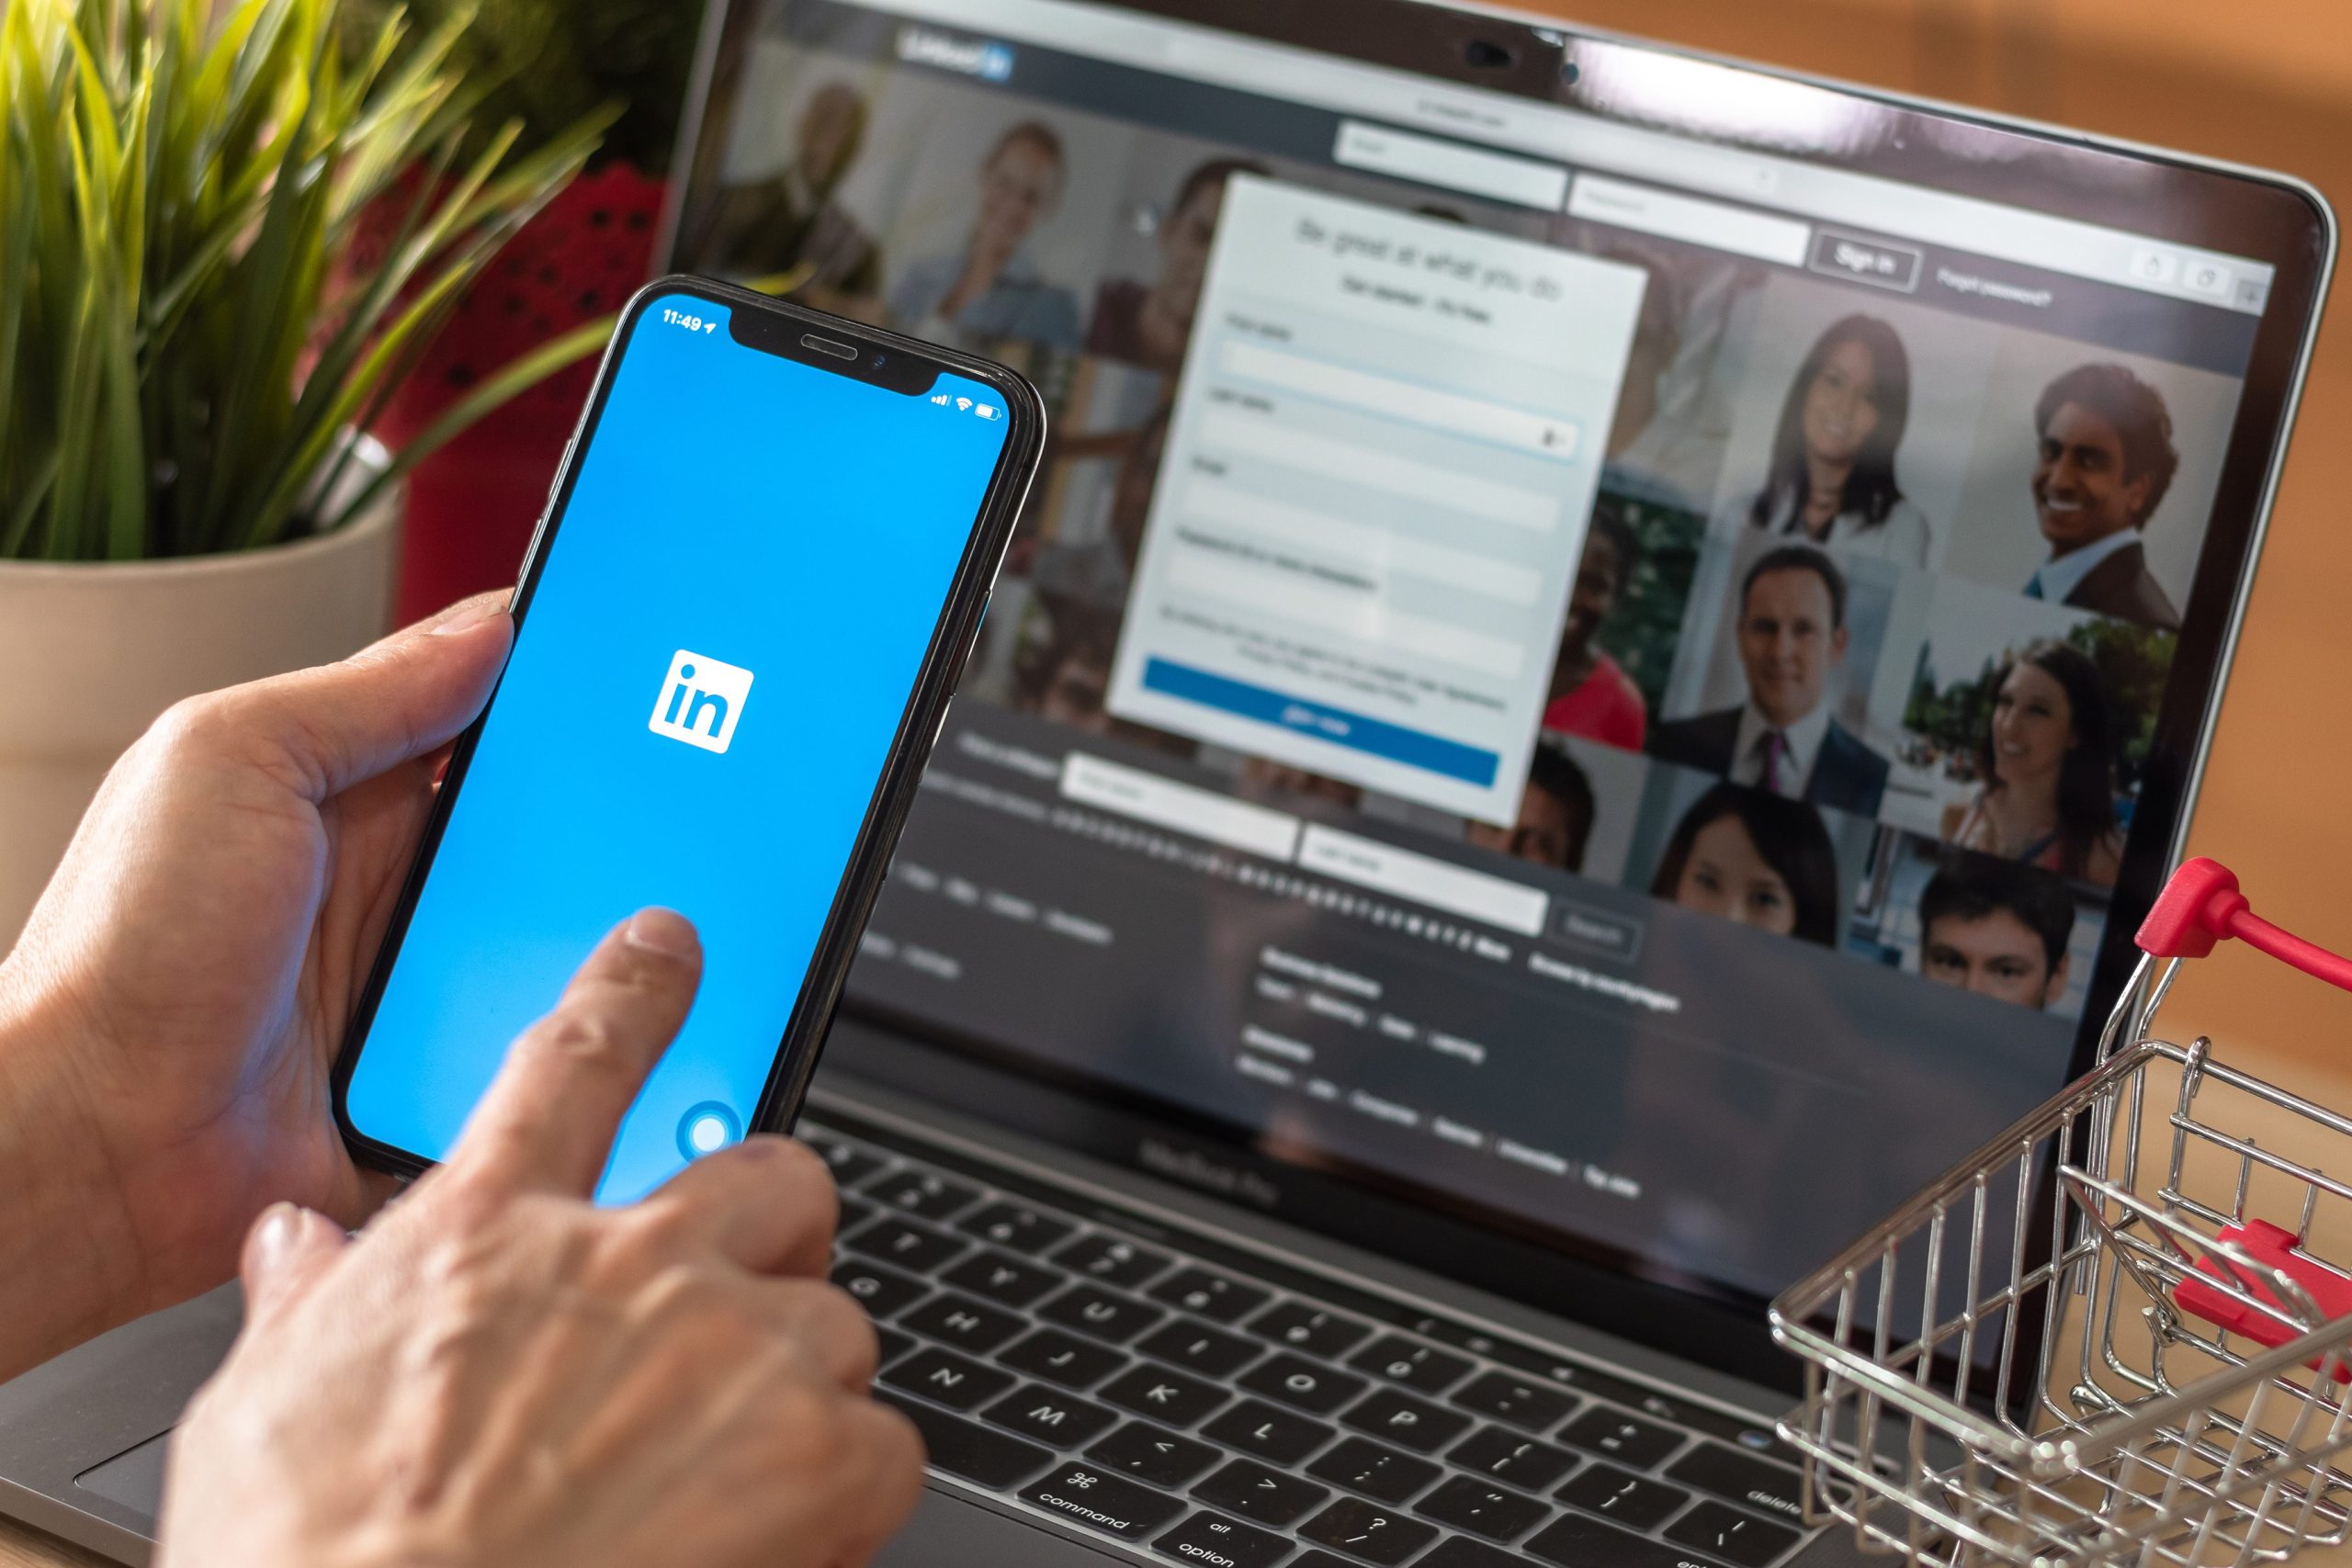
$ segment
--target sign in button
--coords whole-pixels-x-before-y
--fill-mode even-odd
[[[1493,785],[1500,764],[1498,754],[1432,735],[1155,657],[1148,661],[1141,684],[1148,690],[1482,787]]]
[[[1824,231],[1815,233],[1808,264],[1811,270],[1905,293],[1917,290],[1922,268],[1923,253],[1915,247]]]

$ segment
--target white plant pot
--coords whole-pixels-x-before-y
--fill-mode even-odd
[[[271,547],[211,556],[124,563],[0,562],[0,953],[12,943],[106,771],[164,709],[185,696],[345,657],[382,634],[389,618],[398,562],[401,509],[395,488],[364,514],[333,534]]]

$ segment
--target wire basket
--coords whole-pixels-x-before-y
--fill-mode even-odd
[[[2352,1173],[2352,1120],[2223,1065],[2202,1038],[2185,1047],[2157,1039],[2154,1021],[2180,962],[2231,936],[2350,990],[2352,964],[2256,918],[2227,869],[2200,859],[2176,873],[2138,936],[2144,955],[2104,1031],[2096,1068],[1997,1137],[1772,1304],[1773,1337],[1807,1363],[1804,1403],[1779,1429],[1803,1456],[1808,1518],[1851,1525],[1860,1544],[1939,1568],[2123,1563],[2195,1568],[2279,1562],[2305,1546],[2342,1544],[2352,1523],[2352,1475],[2335,1462],[2352,1441],[2352,1272],[2312,1251],[2313,1235],[2352,1236],[2352,1185],[2323,1173],[2323,1163]]]

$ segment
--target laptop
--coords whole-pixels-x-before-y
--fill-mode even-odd
[[[1766,1337],[1765,1301],[2081,1067],[2188,816],[2335,244],[2328,209],[2301,183],[1510,17],[1394,0],[1271,6],[1235,0],[730,0],[707,18],[667,227],[673,261],[1004,357],[1044,389],[1056,437],[869,932],[805,1125],[844,1192],[836,1278],[879,1325],[878,1391],[922,1430],[934,1479],[888,1565],[1193,1563],[1214,1568],[1815,1568],[1852,1549],[1805,1526],[1797,1470],[1771,1431],[1797,1381]],[[171,1422],[236,1328],[228,1292],[130,1325],[0,1390],[0,1509],[129,1562],[147,1553]]]

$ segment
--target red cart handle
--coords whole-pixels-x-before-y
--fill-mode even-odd
[[[2219,939],[2235,938],[2311,976],[2352,991],[2352,961],[2308,942],[2254,915],[2233,873],[2215,861],[2199,857],[2186,862],[2173,874],[2137,934],[2137,943],[2146,953],[2164,958],[2191,958],[2208,956]]]

